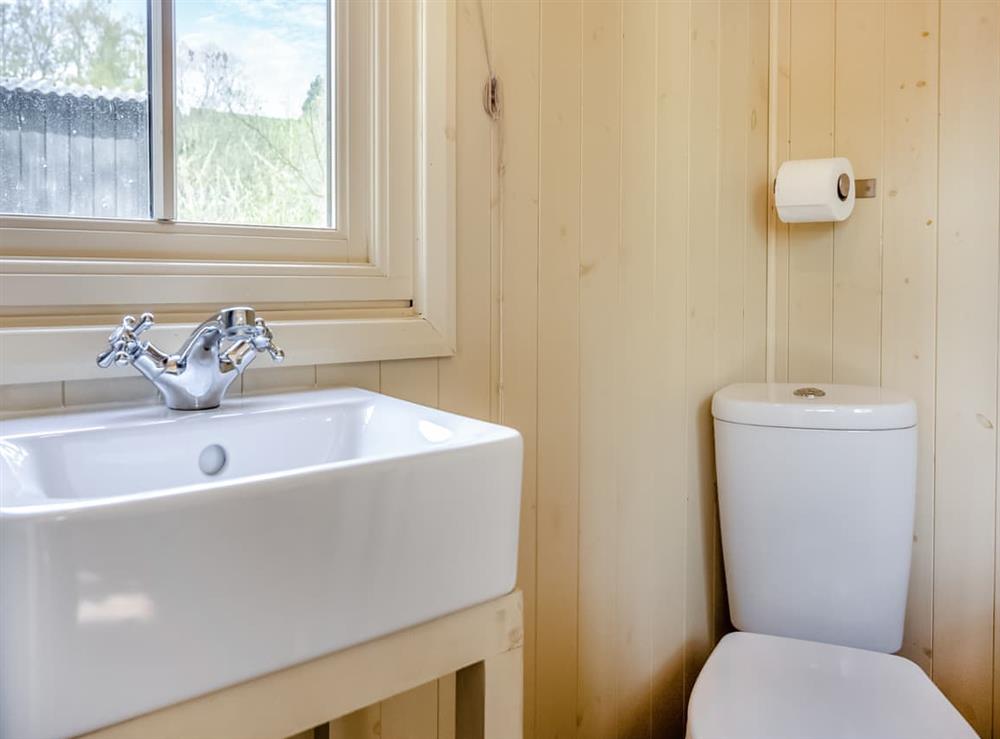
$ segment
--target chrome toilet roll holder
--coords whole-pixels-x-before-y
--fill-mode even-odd
[[[855,179],[855,199],[873,198],[877,196],[877,180],[874,178],[866,179]],[[849,181],[848,183],[848,193],[842,196],[846,199],[849,192]]]

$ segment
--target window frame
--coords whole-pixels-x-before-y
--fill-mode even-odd
[[[454,0],[335,2],[336,28],[337,112],[338,221],[335,229],[238,226],[182,223],[173,221],[173,0],[151,0],[152,88],[168,91],[151,110],[154,221],[133,221],[11,215],[0,216],[0,384],[104,376],[91,362],[109,328],[85,317],[104,316],[116,306],[158,306],[157,319],[167,322],[151,331],[152,340],[168,345],[191,326],[185,317],[201,306],[250,303],[274,320],[276,335],[285,343],[289,365],[448,355],[455,351],[454,219],[455,41]]]

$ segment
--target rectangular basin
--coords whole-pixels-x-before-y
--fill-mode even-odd
[[[179,412],[158,407],[124,408],[0,421],[0,738],[41,739],[85,732],[304,661],[497,597],[514,589],[516,568],[522,453],[521,437],[513,430],[356,389],[336,389],[228,400],[213,411]]]

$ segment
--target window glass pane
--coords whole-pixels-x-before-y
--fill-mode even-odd
[[[324,0],[176,0],[176,108],[177,220],[236,224],[321,227],[332,226],[329,141],[328,70],[328,3]]]
[[[145,0],[0,0],[0,212],[111,218],[150,218],[150,177],[147,48],[147,6]]]

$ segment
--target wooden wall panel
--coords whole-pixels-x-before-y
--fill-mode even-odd
[[[438,684],[435,680],[382,702],[380,739],[438,739]]]
[[[682,736],[686,697],[700,665],[726,624],[717,535],[709,400],[716,387],[735,378],[760,379],[766,363],[772,379],[878,381],[914,395],[920,408],[920,469],[913,570],[904,653],[926,669],[984,736],[1000,736],[1000,629],[998,461],[1000,278],[1000,1],[892,2],[661,0],[458,0],[458,355],[451,359],[325,367],[274,375],[245,389],[350,383],[516,426],[526,439],[519,583],[526,595],[526,737]],[[768,169],[786,157],[850,155],[860,176],[879,177],[880,198],[860,203],[852,220],[840,226],[765,227]],[[453,736],[454,679],[443,679],[331,725],[331,737]],[[492,124],[479,108],[488,55],[504,82],[504,116]],[[45,389],[68,403],[67,387]]]
[[[835,0],[817,0],[808,2],[792,2],[790,16],[790,66],[792,73],[789,95],[789,156],[793,159],[823,158],[834,155]],[[788,375],[790,379],[815,382],[831,380],[832,371],[833,276],[832,272],[834,239],[832,224],[793,224],[789,230],[788,254],[790,279],[788,285]]]
[[[527,642],[537,650],[527,672],[527,737],[682,736],[687,695],[704,659],[727,624],[715,506],[710,397],[723,381],[763,377],[766,357],[766,196],[769,15],[766,4],[747,2],[541,1],[494,4],[492,26],[506,96],[496,232],[502,254],[501,415],[527,439],[525,525],[522,570],[535,616]]]
[[[750,2],[746,31],[747,37],[747,108],[741,117],[747,140],[747,158],[746,181],[743,191],[746,212],[745,225],[743,305],[743,345],[744,381],[763,382],[767,374],[767,290],[769,163],[769,90],[770,44],[764,42],[770,35],[770,16],[768,3]]]
[[[329,723],[329,739],[379,739],[381,732],[381,705],[377,704],[354,712],[336,721]]]
[[[1000,54],[997,31],[1000,20],[1000,2],[943,2],[941,10],[939,177],[938,319],[936,454],[934,625],[934,678],[982,736],[992,732],[993,640],[996,495],[997,318],[1000,197],[997,180],[1000,169]]]
[[[922,665],[983,737],[1000,735],[997,631],[1000,573],[997,484],[998,340],[1000,276],[1000,4],[995,0],[837,3],[834,49],[817,42],[815,27],[803,28],[796,19],[819,12],[816,2],[791,3],[791,24],[781,26],[775,49],[791,48],[792,64],[779,70],[791,92],[788,107],[776,110],[776,132],[790,126],[793,156],[803,120],[813,119],[808,136],[821,137],[831,116],[824,100],[804,98],[794,92],[815,84],[813,70],[834,64],[834,153],[854,159],[858,176],[879,176],[879,200],[859,202],[850,221],[836,226],[832,262],[814,258],[812,242],[798,258],[793,226],[786,280],[774,280],[773,303],[790,305],[792,328],[786,335],[775,325],[775,377],[781,377],[780,356],[788,355],[791,380],[821,380],[827,357],[835,380],[881,383],[914,396],[920,413],[920,455],[912,573],[903,654]],[[832,344],[801,339],[813,329],[822,337],[827,330],[827,298],[832,322]],[[808,47],[820,58],[805,69],[793,50]],[[795,316],[804,295],[811,301],[795,329]],[[820,289],[829,279],[834,288],[828,298]]]
[[[723,381],[760,377],[765,363],[766,214],[768,7],[753,0],[457,0],[457,259],[458,353],[451,358],[263,371],[248,392],[349,384],[515,426],[525,439],[519,583],[525,594],[525,736],[529,739],[683,736],[685,704],[698,669],[727,624],[716,516],[709,398]],[[329,735],[338,739],[454,739],[454,676],[425,685],[330,724]],[[493,123],[481,109],[481,89],[491,64],[503,81],[503,116]],[[41,403],[78,397],[59,384],[24,392]]]
[[[440,361],[439,391],[441,408],[485,419],[495,418],[494,409],[497,395],[493,373],[493,352],[498,343],[494,309],[495,274],[493,268],[492,235],[492,188],[495,170],[492,151],[492,125],[482,106],[482,86],[488,74],[487,53],[483,38],[493,41],[488,9],[492,5],[474,0],[460,0],[457,4],[457,37],[456,163],[458,186],[456,190],[456,214],[457,332],[458,354]]]
[[[659,392],[653,360],[655,249],[656,139],[657,3],[626,2],[623,8],[622,91],[621,95],[622,137],[620,206],[621,230],[618,282],[620,314],[623,318],[610,349],[617,358],[618,415],[621,421],[611,442],[616,453],[617,517],[616,629],[610,634],[615,643],[616,704],[618,711],[616,735],[624,739],[649,735],[651,704],[652,591],[649,576],[655,523],[652,519],[654,490],[652,475],[657,436],[653,415],[654,398]]]
[[[718,265],[716,269],[716,289],[719,313],[716,337],[716,381],[721,385],[743,380],[745,283],[748,220],[750,216],[747,197],[750,161],[749,78],[747,61],[750,56],[750,3],[722,3],[720,9],[719,47],[718,118],[719,133],[718,176]]]
[[[335,365],[322,365],[316,367],[316,382],[319,387],[350,386],[366,389],[376,392],[380,390],[380,362],[367,362],[365,363],[350,363]]]
[[[618,360],[612,351],[620,321],[617,307],[620,235],[621,88],[622,8],[618,1],[581,3],[581,149],[589,154],[581,158],[579,291],[579,381],[580,403],[578,615],[577,735],[582,739],[603,739],[616,733],[616,675],[608,666],[616,663],[616,642],[608,636],[615,631],[617,608],[615,599],[617,567],[617,490],[614,441],[622,425],[617,412],[617,398],[607,389],[617,387]]]
[[[457,273],[458,353],[450,358],[316,367],[317,385],[356,385],[479,418],[495,420],[497,390],[493,366],[498,339],[494,307],[494,293],[497,276],[493,264],[493,188],[495,165],[492,147],[493,128],[481,105],[481,86],[488,72],[483,32],[491,33],[489,2],[482,16],[478,0],[460,0],[457,5],[458,83],[456,147],[457,151]],[[455,681],[452,675],[330,723],[330,739],[455,739]]]
[[[685,355],[687,350],[690,202],[688,178],[679,174],[689,172],[692,99],[691,51],[692,2],[682,1],[660,5],[657,32],[658,56],[657,82],[656,233],[654,308],[655,331],[653,364],[658,370],[654,381],[658,389],[651,408],[657,419],[656,446],[651,462],[654,479],[653,519],[656,527],[652,548],[649,580],[652,591],[652,732],[654,736],[682,736],[687,694],[685,674],[687,644],[686,605],[681,595],[686,591],[687,509],[688,477],[690,473],[687,402],[688,381]]]
[[[381,393],[412,402],[435,407],[438,403],[438,359],[415,359],[381,363]]]
[[[689,459],[687,482],[686,654],[685,665],[685,689],[688,694],[701,667],[715,643],[715,590],[717,543],[714,453],[710,407],[711,394],[716,390],[716,360],[718,320],[719,238],[720,214],[718,209],[720,152],[719,131],[719,96],[720,74],[719,49],[720,3],[715,1],[693,3],[691,21],[691,79],[689,187],[687,337],[685,355],[687,382],[686,406]]]
[[[882,199],[857,201],[851,219],[834,225],[832,261],[832,316],[831,377],[837,383],[878,384],[880,380],[882,287]],[[836,4],[834,61],[835,67],[834,152],[850,159],[855,169],[855,177],[883,180],[882,156],[883,143],[884,6],[879,2],[846,2]]]
[[[540,8],[539,159],[538,181],[540,218],[538,240],[538,396],[537,528],[536,695],[536,735],[544,738],[573,736],[577,723],[578,595],[580,350],[579,345],[579,273],[581,236],[581,4],[546,2]]]
[[[918,487],[909,596],[902,653],[931,674],[933,614],[934,447],[935,430],[936,304],[938,223],[937,190],[938,7],[936,2],[886,3],[885,29],[892,31],[886,33],[884,87],[885,114],[884,128],[897,144],[884,150],[883,213],[883,237],[882,384],[908,394],[917,401],[919,424]]]
[[[718,145],[718,200],[717,204],[718,238],[716,268],[716,301],[718,307],[714,379],[716,388],[745,380],[746,327],[744,312],[748,297],[745,293],[747,264],[750,243],[748,236],[750,214],[750,146],[751,118],[749,60],[751,56],[751,4],[722,2],[720,6],[719,24]],[[713,557],[713,634],[717,637],[731,630],[725,579],[722,566],[723,558],[721,537],[716,533],[717,524],[712,525],[715,550]],[[714,474],[709,495],[715,497]]]
[[[538,364],[539,130],[540,5],[536,0],[496,2],[493,9],[494,57],[497,71],[504,83],[504,113],[498,125],[495,143],[499,181],[496,194],[500,259],[501,310],[500,327],[500,421],[519,429],[524,439],[524,474],[521,511],[521,536],[518,583],[525,593],[525,629],[524,666],[526,698],[524,709],[525,737],[535,737],[537,680],[536,641],[537,606],[540,593],[537,586],[537,438]]]
[[[495,261],[502,295],[499,338],[500,418],[523,431],[526,447],[521,583],[527,594],[526,735],[530,737],[681,736],[687,695],[701,664],[727,623],[718,544],[709,400],[721,381],[762,377],[765,368],[766,232],[767,97],[768,11],[761,3],[524,0],[491,4],[488,23],[505,95],[504,119],[493,129],[500,179],[493,187]]]
[[[792,157],[790,148],[792,55],[791,50],[791,0],[772,0],[769,30],[769,67],[768,152],[769,174],[767,186],[771,195],[768,200],[773,203],[773,185],[779,163]],[[787,381],[789,368],[790,292],[790,225],[778,221],[773,206],[768,211],[768,232],[767,357],[768,379],[779,382]]]

